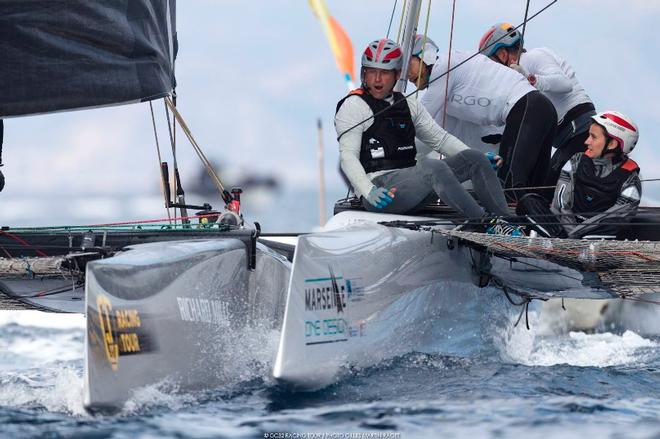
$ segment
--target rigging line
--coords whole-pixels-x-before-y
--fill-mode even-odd
[[[404,0],[399,28],[397,36],[397,44],[400,44],[401,38],[401,34],[403,30],[403,25],[406,14],[405,11],[407,10],[407,6],[408,0]]]
[[[648,299],[643,299],[639,297],[633,296],[625,296],[621,298],[624,300],[629,300],[635,302],[647,303],[649,304],[660,305],[660,301],[656,301]]]
[[[417,86],[416,93],[416,97],[418,97],[419,89],[419,84],[421,83],[423,60],[424,58],[425,46],[426,48],[428,30],[431,8],[431,0],[429,0],[428,4],[426,21],[425,22],[425,27],[424,31],[421,51],[419,55],[420,57],[420,61],[417,80],[416,85]]]
[[[445,98],[442,122],[442,128],[444,129],[446,123],[447,109],[448,104],[449,78],[449,72],[451,68],[451,61],[453,38],[454,26],[455,22],[455,18],[456,0],[453,0],[451,20],[450,30],[449,45],[448,57],[447,68],[447,73],[445,82]]]
[[[213,167],[194,138],[191,131],[183,118],[171,101],[166,96],[165,101],[176,118],[189,141],[205,168],[207,172],[216,185],[222,195],[226,191],[224,185],[223,185]]]
[[[168,218],[160,218],[158,219],[136,220],[132,221],[118,222],[113,223],[93,224],[86,227],[98,227],[121,226],[125,225],[127,226],[144,224],[161,223]],[[206,214],[194,215],[182,217],[171,218],[175,221],[180,220],[187,220],[199,218],[209,217],[213,217],[219,215],[216,213],[214,214]]]
[[[172,129],[170,122],[170,117],[168,108],[166,98],[163,99],[165,109],[168,131],[172,153],[173,161],[173,171],[172,179],[174,192],[173,193],[174,200],[178,202],[177,198],[179,190],[178,184],[179,182],[175,175],[178,173],[178,166],[176,152],[176,145],[173,134]],[[181,208],[179,208],[180,212],[180,216],[187,216]],[[177,216],[175,206],[174,211],[174,216]],[[168,202],[169,205],[169,199]]]
[[[152,123],[153,127],[157,153],[158,161],[158,168],[160,173],[162,162],[163,164],[157,131],[152,101],[149,101]],[[170,210],[168,206],[169,202],[166,198],[165,184],[161,177],[161,189],[163,197],[165,200],[165,207],[169,219],[171,217]]]
[[[76,288],[83,287],[85,283],[83,282],[75,282],[71,285],[67,285],[63,287],[54,288],[49,290],[45,290],[37,292],[33,292],[31,295],[21,296],[24,298],[36,298],[50,296],[70,291]]]
[[[409,93],[399,100],[395,100],[390,106],[379,111],[367,118],[359,122],[347,129],[338,136],[336,140],[340,140],[343,135],[365,123],[384,113],[394,106],[398,103],[403,101],[418,91],[414,91]],[[481,50],[476,52],[447,71],[441,74],[437,77],[429,81],[428,85],[444,77],[451,72],[457,69],[477,56],[481,54]],[[552,0],[552,1],[527,19],[527,23],[532,20],[559,1],[557,0]],[[499,42],[499,41],[504,38],[509,34],[505,34],[484,48],[484,50]],[[510,30],[514,31],[520,28],[523,24],[522,23]]]
[[[527,187],[523,187],[507,188],[503,188],[503,191],[513,191],[528,190],[543,189],[547,189],[556,188],[556,186],[529,186]]]
[[[521,52],[522,54],[524,42],[525,40],[526,24],[528,20],[528,16],[530,3],[530,0],[526,0],[526,6],[523,24],[521,35],[521,43],[519,49],[519,56]]]
[[[7,251],[5,247],[0,246],[0,249],[6,254],[8,258],[12,258],[13,256],[12,254]]]
[[[0,234],[2,234],[6,235],[10,238],[20,243],[23,247],[27,247],[34,250],[38,256],[48,256],[46,253],[35,247],[25,240],[17,236],[6,231],[4,231],[0,230]]]
[[[580,278],[574,277],[564,273],[562,273],[539,266],[533,264],[528,262],[525,262],[513,257],[506,257],[502,255],[495,255],[500,258],[507,260],[511,263],[517,263],[523,265],[525,265],[543,272],[555,274],[572,280],[578,281],[582,281],[584,279]]]
[[[386,38],[389,39],[389,37],[393,20],[395,13],[398,0],[395,0],[390,19],[387,32]]]
[[[507,191],[532,190],[541,189],[552,189],[556,188],[556,185],[549,185],[545,186],[532,186],[524,187],[506,188],[502,189],[506,192]],[[639,181],[641,182],[655,182],[660,181],[660,177],[655,179],[645,179]]]

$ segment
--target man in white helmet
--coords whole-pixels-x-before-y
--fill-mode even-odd
[[[621,227],[632,219],[636,213],[641,199],[642,189],[639,166],[628,156],[635,146],[639,137],[638,128],[629,117],[614,111],[604,111],[592,117],[592,122],[586,142],[586,152],[576,153],[563,167],[555,191],[550,212],[547,211],[547,204],[531,195],[524,197],[518,205],[518,214],[528,215],[541,226],[534,227],[546,236],[580,238],[589,235],[604,235],[615,236]],[[561,227],[557,228],[553,222],[558,217]]]
[[[555,106],[559,121],[552,147],[556,149],[552,157],[547,184],[555,185],[562,167],[575,153],[584,152],[584,143],[587,139],[592,116],[596,114],[593,102],[577,79],[574,69],[563,59],[548,48],[523,49],[523,43],[521,34],[513,29],[512,25],[505,23],[497,23],[489,31],[495,29],[490,39],[492,43],[499,38],[503,38],[489,49],[489,54],[496,56],[499,62],[512,68],[528,78],[530,84],[543,93]]]
[[[449,55],[440,54],[437,46],[428,38],[418,34],[415,41],[408,79],[417,83],[418,88],[427,90],[421,101],[434,119],[441,125],[446,118],[452,118],[462,123],[467,123],[490,129],[494,127],[502,131],[499,153],[505,162],[498,173],[506,188],[513,188],[506,196],[515,201],[530,191],[542,193],[543,189],[524,189],[544,186],[549,167],[551,146],[556,124],[556,111],[549,100],[528,83],[526,78],[511,69],[492,61],[482,54],[470,58],[470,54],[458,51],[451,51],[451,67],[457,67],[449,73],[448,78],[444,77],[448,67]],[[461,133],[460,127],[448,125],[452,132]],[[545,193],[549,200],[551,193]],[[437,58],[434,64],[428,63]]]
[[[335,123],[339,143],[341,166],[357,195],[363,197],[363,205],[367,211],[391,213],[411,213],[433,198],[439,198],[472,221],[481,222],[488,216],[505,217],[510,215],[501,186],[488,158],[482,153],[471,149],[439,127],[414,97],[406,99],[401,93],[392,92],[401,72],[402,54],[398,45],[391,40],[383,39],[371,42],[363,52],[361,74],[362,85],[337,103]],[[416,155],[415,137],[433,149],[446,156],[446,160],[438,160]],[[519,234],[519,230],[498,219],[492,230],[498,233]],[[471,179],[483,207],[479,205],[460,183]]]

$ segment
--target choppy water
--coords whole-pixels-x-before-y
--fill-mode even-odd
[[[334,386],[312,393],[290,393],[276,387],[269,378],[269,352],[252,353],[253,370],[235,370],[235,383],[221,390],[181,395],[162,385],[142,389],[128,402],[121,413],[113,416],[92,416],[85,413],[82,404],[83,317],[23,312],[0,313],[0,416],[3,436],[88,437],[262,437],[269,433],[328,433],[327,437],[348,437],[347,433],[378,433],[383,437],[549,437],[632,437],[647,438],[660,436],[660,339],[654,335],[639,335],[632,331],[589,334],[576,332],[556,333],[531,313],[531,331],[508,324],[494,331],[492,352],[476,357],[445,356],[425,353],[411,353],[362,370],[356,370]],[[274,349],[278,335],[275,330],[263,344],[266,351]]]

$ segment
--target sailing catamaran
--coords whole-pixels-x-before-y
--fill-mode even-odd
[[[228,209],[221,214],[205,206],[187,206],[174,167],[175,189],[169,192],[169,171],[163,166],[166,203],[183,212],[176,220],[72,227],[0,229],[0,308],[84,313],[87,317],[84,383],[85,405],[92,410],[120,408],[137,388],[167,379],[181,392],[222,386],[221,369],[227,350],[235,346],[232,329],[249,327],[255,320],[281,332],[272,374],[278,382],[296,389],[316,389],[335,382],[347,368],[364,366],[427,346],[430,339],[443,342],[433,347],[449,354],[458,343],[476,343],[492,301],[504,298],[525,310],[530,301],[561,297],[603,299],[657,292],[660,258],[657,226],[660,214],[655,208],[643,209],[633,223],[614,240],[570,240],[489,235],[456,230],[461,218],[440,203],[430,205],[419,217],[365,213],[350,199],[336,204],[336,214],[321,232],[302,235],[292,242],[260,234],[258,224],[250,225],[240,218],[240,192],[228,193],[214,176]],[[135,0],[115,3],[67,2],[66,9],[57,1],[11,1],[0,2],[0,25],[11,30],[2,67],[0,118],[165,98],[168,110],[183,124],[173,100],[176,36],[174,0]],[[410,20],[404,33],[410,39],[416,32],[416,24]],[[196,144],[186,126],[182,126],[191,143]],[[201,213],[188,216],[187,208]]]

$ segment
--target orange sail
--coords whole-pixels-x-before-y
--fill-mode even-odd
[[[324,0],[309,0],[310,6],[321,23],[322,26],[336,60],[337,66],[343,75],[350,91],[354,88],[354,82],[355,78],[354,69],[354,57],[353,46],[350,38],[341,26],[329,13]]]

